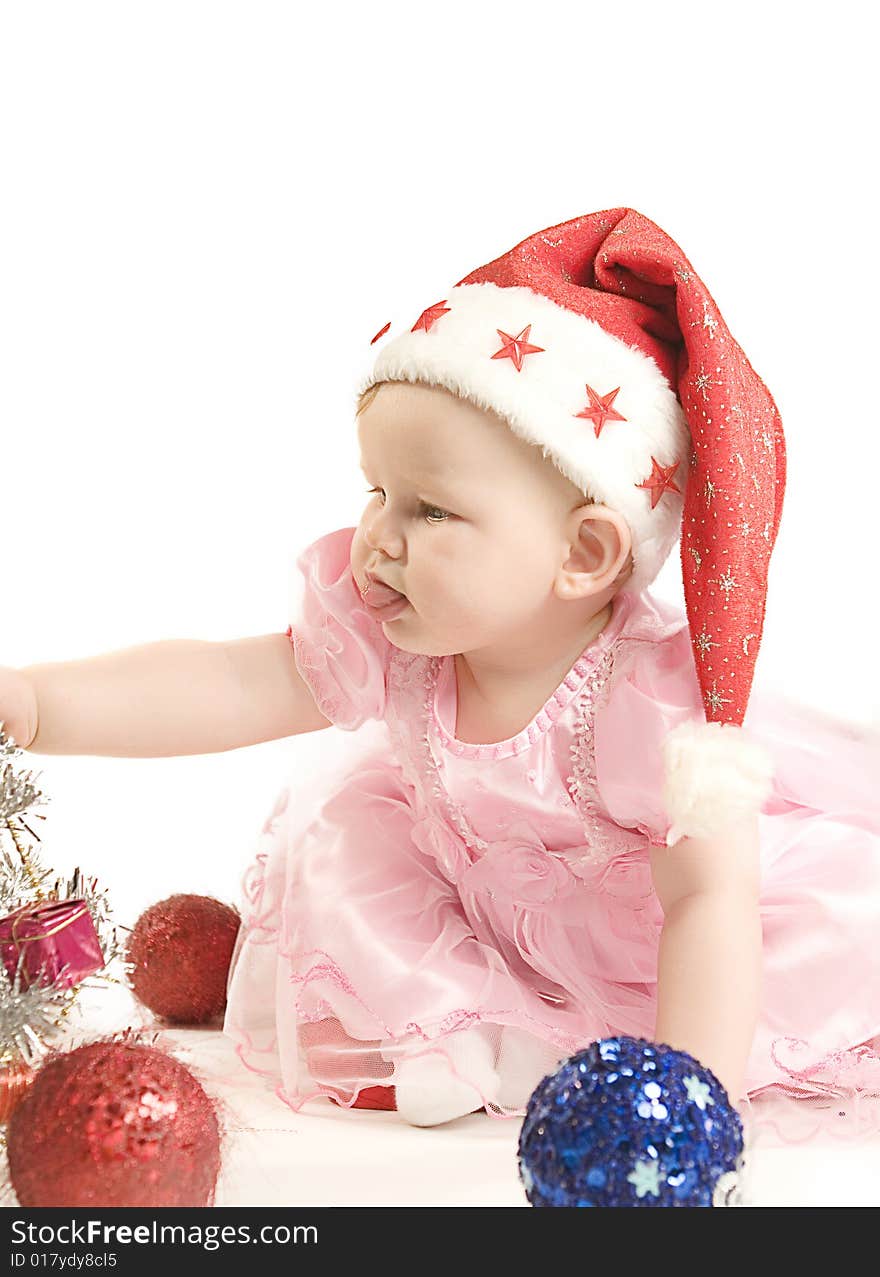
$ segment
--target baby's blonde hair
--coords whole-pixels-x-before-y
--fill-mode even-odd
[[[359,395],[354,415],[358,416],[366,409],[375,397],[382,385],[388,384],[380,381],[375,383],[370,386]]]
[[[381,387],[391,382],[379,381],[370,386],[360,394],[356,405],[355,414],[356,418],[370,405]],[[585,492],[576,485],[571,485],[585,498],[585,502],[592,504],[600,504],[599,500],[591,493]],[[446,393],[455,394],[451,390]]]
[[[381,387],[389,383],[382,380],[371,385],[359,395],[356,406],[355,414],[356,418],[370,405]],[[633,568],[633,560],[631,551],[614,584],[619,585],[631,575]],[[574,485],[583,496],[585,504],[603,504],[595,495]]]

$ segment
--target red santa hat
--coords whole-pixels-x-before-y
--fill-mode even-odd
[[[667,805],[674,825],[669,842],[682,835],[711,836],[759,809],[768,793],[772,768],[768,754],[742,731],[763,626],[769,559],[779,526],[785,479],[785,440],[775,402],[726,326],[709,292],[678,245],[654,223],[633,209],[619,208],[588,214],[536,233],[493,261],[471,272],[398,335],[382,329],[371,342],[390,334],[358,386],[359,394],[378,381],[411,381],[440,386],[503,418],[518,437],[538,446],[573,483],[625,517],[632,535],[634,571],[622,589],[639,592],[653,580],[679,536],[687,615],[706,721],[679,725],[663,742]]]

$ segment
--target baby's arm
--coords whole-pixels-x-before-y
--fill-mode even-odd
[[[36,753],[141,757],[177,756],[225,751],[329,726],[296,668],[288,635],[277,633],[229,641],[163,640],[83,659],[34,665],[17,671],[27,708],[20,718],[28,724],[27,739],[15,743]]]
[[[688,1051],[717,1075],[734,1105],[740,1098],[760,1007],[762,964],[762,932],[759,909],[760,884],[758,818],[722,839],[681,838],[673,847],[651,848],[653,882],[665,914],[658,960],[658,1009],[654,1040]]]

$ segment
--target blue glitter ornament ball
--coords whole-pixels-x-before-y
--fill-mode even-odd
[[[737,1204],[743,1161],[743,1131],[741,1119],[715,1075],[692,1056],[668,1046],[630,1037],[603,1038],[563,1062],[555,1073],[543,1079],[531,1095],[519,1137],[518,1152],[519,1172],[532,1206],[704,1206]]]

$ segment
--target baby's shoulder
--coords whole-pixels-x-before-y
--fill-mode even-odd
[[[702,715],[702,701],[691,635],[686,615],[682,609],[645,591],[634,599],[630,615],[608,650],[608,674],[594,707],[597,718],[604,717],[609,721],[622,718],[631,725],[650,717],[654,708],[664,716],[670,709]]]
[[[687,618],[683,609],[670,602],[644,591],[629,601],[628,610],[619,631],[609,645],[608,659],[613,685],[620,680],[651,686],[656,678],[667,678],[674,673],[695,676],[692,644]]]

